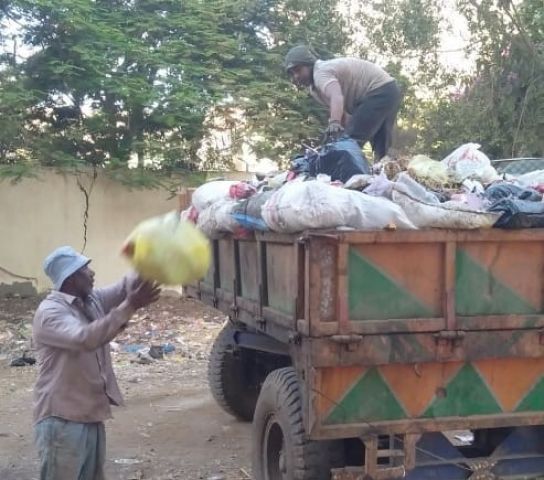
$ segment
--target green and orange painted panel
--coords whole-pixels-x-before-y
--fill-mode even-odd
[[[416,419],[444,419],[450,417],[468,417],[474,415],[489,415],[505,413],[538,412],[544,411],[544,358],[507,358],[469,362],[431,363],[415,365],[390,365],[375,367],[335,367],[319,369],[319,380],[317,398],[317,413],[323,425],[332,425]]]
[[[349,318],[354,321],[420,318],[434,318],[442,316],[443,305],[442,300],[444,278],[443,245],[436,243],[427,244],[388,244],[351,246],[348,255],[348,296]]]
[[[349,318],[353,321],[423,318],[439,318],[444,316],[445,264],[445,243],[414,244],[375,244],[351,245],[348,255],[348,294]],[[518,315],[539,314],[543,309],[544,275],[544,247],[538,242],[476,242],[457,244],[455,258],[455,303],[457,316]]]
[[[456,254],[456,311],[459,316],[503,315],[518,314],[539,314],[542,310],[544,254],[542,245],[537,242],[523,242],[495,243],[488,242],[484,243],[468,243],[459,245]]]

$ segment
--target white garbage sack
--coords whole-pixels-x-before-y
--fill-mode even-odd
[[[383,197],[391,199],[392,188],[395,183],[389,180],[385,172],[386,171],[382,171],[379,175],[372,177],[370,184],[364,189],[364,193],[374,196],[379,197]]]
[[[459,147],[440,162],[445,165],[450,176],[457,182],[462,182],[467,179],[477,180],[483,183],[490,183],[501,178],[492,165],[490,159],[484,153],[479,150],[480,145],[473,143],[468,143]]]
[[[292,233],[312,229],[328,229],[340,227],[349,227],[362,230],[382,229],[393,225],[401,229],[415,229],[414,225],[408,219],[401,208],[385,198],[371,196],[355,191],[333,186],[315,180],[301,183],[297,182],[289,182],[271,196],[262,208],[262,217],[271,230],[281,232]]]
[[[223,232],[234,232],[240,227],[232,215],[234,207],[237,205],[237,201],[230,199],[215,202],[199,213],[197,224],[198,228],[208,236],[212,237]]]
[[[408,218],[419,228],[465,229],[491,228],[499,218],[501,214],[490,212],[478,211],[469,209],[466,205],[455,202],[449,202],[446,204],[434,204],[426,203],[413,197],[409,194],[395,186],[393,190],[393,201],[402,208]]]
[[[436,204],[440,203],[439,198],[433,193],[429,191],[415,180],[406,172],[403,172],[398,175],[395,185],[396,188],[401,191],[408,194],[412,197],[426,203],[432,204]]]
[[[201,212],[214,203],[221,200],[229,199],[230,188],[234,185],[238,184],[240,182],[234,181],[217,180],[206,183],[199,187],[193,192],[192,199],[192,205],[196,208],[198,212]]]
[[[368,174],[355,174],[345,183],[344,188],[353,190],[357,190],[362,189],[368,186],[372,182],[373,176]]]

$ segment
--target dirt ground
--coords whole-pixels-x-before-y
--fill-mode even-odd
[[[209,393],[206,377],[207,358],[210,346],[224,319],[219,313],[193,301],[170,296],[163,298],[149,310],[138,315],[124,335],[114,345],[114,367],[127,404],[125,408],[115,408],[113,420],[107,422],[108,448],[107,472],[109,480],[174,480],[234,480],[250,478],[250,425],[236,421],[217,406]],[[32,388],[36,373],[36,366],[9,367],[11,359],[29,346],[31,318],[38,301],[34,299],[11,298],[0,300],[0,480],[30,480],[38,478],[38,461],[33,443],[32,422]],[[138,350],[152,345],[169,345],[173,352],[150,364],[136,363]]]

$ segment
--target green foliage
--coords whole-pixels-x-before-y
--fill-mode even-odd
[[[4,53],[0,53],[0,175],[18,179],[32,172],[37,165],[75,171],[84,167],[107,170],[114,179],[139,187],[165,186],[156,176],[168,177],[176,172],[229,168],[247,142],[258,155],[285,161],[305,141],[318,140],[328,113],[302,91],[294,90],[281,66],[287,49],[302,42],[309,45],[323,58],[350,52],[378,61],[398,80],[405,95],[400,114],[400,153],[424,152],[440,157],[463,142],[478,141],[491,156],[544,155],[542,132],[544,120],[544,12],[541,0],[456,0],[457,11],[466,18],[472,38],[470,44],[477,62],[475,74],[462,78],[439,63],[440,34],[449,24],[443,8],[454,0],[374,0],[370,2],[315,0],[109,0],[9,0],[0,2],[0,20],[17,26],[17,48],[32,52],[24,58],[10,53],[13,43],[10,33],[0,36]],[[220,134],[229,137],[225,148],[214,144],[213,139]],[[340,15],[337,8],[349,5],[348,15]],[[127,173],[129,161],[138,167]]]
[[[478,46],[477,69],[475,75],[465,81],[454,95],[440,99],[427,105],[425,121],[422,127],[422,148],[441,156],[458,144],[469,141],[481,143],[484,151],[494,158],[505,158],[523,156],[544,156],[544,139],[541,132],[544,126],[544,58],[542,54],[544,42],[544,16],[542,12],[542,2],[538,0],[525,0],[517,3],[517,7],[509,1],[487,0],[478,3],[468,0],[459,0],[459,7],[468,20],[473,44]]]
[[[292,42],[308,42],[321,53],[341,50],[348,37],[342,33],[343,22],[335,12],[335,2],[321,1],[218,0],[213,2],[166,0],[13,0],[2,4],[0,16],[17,22],[21,41],[32,50],[32,55],[5,71],[0,92],[0,107],[6,127],[0,134],[0,163],[23,161],[25,155],[44,165],[65,169],[82,165],[110,169],[118,179],[130,160],[145,170],[160,167],[166,174],[173,169],[221,168],[230,165],[245,139],[249,137],[261,153],[278,154],[319,131],[314,104],[295,95],[281,68],[283,55]],[[211,147],[203,156],[198,154],[203,141],[218,131],[227,132],[233,140],[228,152],[219,154]],[[129,174],[126,179],[138,185],[145,183],[139,174]],[[3,64],[8,66],[13,59],[5,58]]]
[[[9,67],[0,73],[0,164],[6,165],[10,164],[27,162],[33,158],[32,153],[25,149],[30,132],[24,128],[31,114],[30,112],[36,99],[32,92],[27,91],[18,81],[17,76],[17,71],[13,68]]]
[[[439,39],[440,21],[441,17],[440,10],[443,2],[435,0],[401,0],[393,1],[375,0],[359,12],[358,19],[362,22],[371,47],[380,53],[399,58],[418,58],[424,61],[427,54],[435,52]]]

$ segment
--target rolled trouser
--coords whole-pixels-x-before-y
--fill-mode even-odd
[[[392,81],[370,92],[356,104],[353,112],[346,128],[346,133],[357,141],[362,146],[370,140],[375,156],[378,160],[384,157],[387,153],[392,143],[393,131],[395,126],[397,113],[401,102],[402,95],[396,81]]]
[[[103,423],[78,423],[55,417],[49,417],[35,424],[35,436],[40,458],[40,480],[105,480],[104,470],[105,454],[105,428]]]

